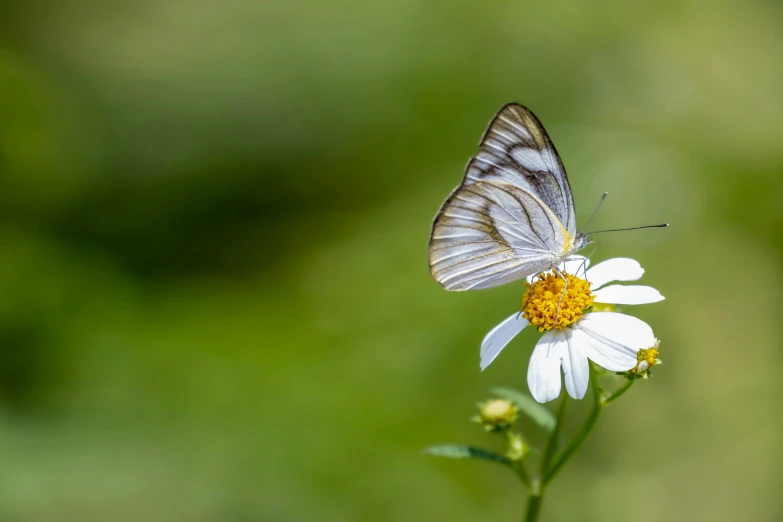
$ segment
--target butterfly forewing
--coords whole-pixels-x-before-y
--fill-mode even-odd
[[[430,268],[435,279],[449,290],[462,290],[488,288],[519,279],[549,268],[554,258],[563,256],[570,246],[575,233],[575,222],[573,200],[564,168],[551,142],[540,123],[530,111],[518,104],[507,104],[494,118],[481,141],[479,154],[469,162],[462,184],[450,195],[436,217],[430,242]]]
[[[555,148],[543,127],[533,113],[523,106],[515,103],[510,103],[503,107],[491,122],[481,141],[479,154],[469,163],[463,183],[468,184],[490,177],[503,179],[529,191],[541,199],[562,222],[570,236],[574,236],[576,232],[575,210],[571,191],[564,167]]]

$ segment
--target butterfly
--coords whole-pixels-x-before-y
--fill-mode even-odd
[[[429,246],[429,262],[432,275],[445,289],[457,291],[490,288],[542,272],[555,269],[567,258],[588,244],[587,235],[577,232],[573,197],[564,166],[552,142],[540,122],[530,110],[516,102],[504,105],[491,121],[481,140],[479,153],[469,161],[462,182],[449,196],[440,209],[433,223]]]

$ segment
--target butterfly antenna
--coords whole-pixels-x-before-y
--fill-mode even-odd
[[[604,192],[598,204],[593,213],[586,224],[584,228],[587,228],[592,221],[595,216],[606,198],[608,194],[608,192]]]
[[[609,232],[622,231],[636,230],[650,228],[662,228],[670,226],[667,222],[662,224],[641,226],[626,228],[612,229],[595,231],[586,233],[587,235],[591,235],[599,233]]]

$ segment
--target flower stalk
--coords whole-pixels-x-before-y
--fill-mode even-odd
[[[592,431],[605,405],[602,399],[603,390],[600,385],[598,377],[598,373],[594,367],[590,373],[590,377],[593,399],[593,404],[589,413],[579,430],[571,442],[558,457],[552,465],[548,467],[543,477],[543,482],[546,486],[570,459],[583,444]]]
[[[599,381],[599,373],[596,368],[591,368],[590,377],[590,386],[592,390],[593,403],[587,416],[572,440],[555,459],[557,444],[565,419],[569,397],[566,393],[562,396],[558,410],[556,427],[550,435],[548,439],[545,453],[541,463],[540,477],[532,480],[535,487],[531,488],[524,517],[524,522],[534,522],[538,520],[546,488],[573,456],[582,446],[592,432],[604,408],[631,388],[635,380],[628,381],[606,397]]]

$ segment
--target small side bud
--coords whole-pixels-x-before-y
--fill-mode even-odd
[[[507,438],[507,448],[505,456],[512,460],[521,460],[530,452],[530,448],[519,434],[515,433],[510,430],[506,430]]]
[[[637,365],[629,371],[619,373],[617,374],[622,375],[631,380],[642,378],[646,379],[651,375],[650,370],[653,366],[662,364],[662,361],[658,358],[660,341],[656,339],[654,346],[646,349],[640,349],[637,353]]]
[[[495,432],[504,431],[511,427],[516,419],[517,413],[517,408],[510,400],[504,399],[491,399],[480,405],[480,410],[476,421],[483,425],[486,430]]]

